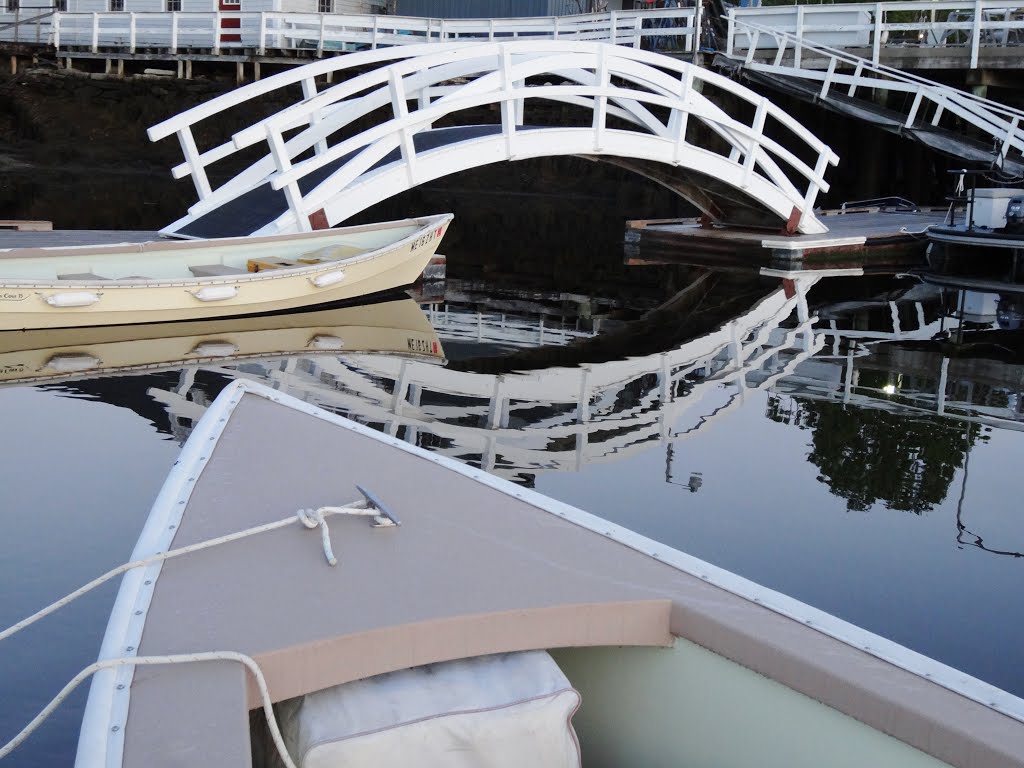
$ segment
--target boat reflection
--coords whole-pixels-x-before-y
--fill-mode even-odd
[[[310,312],[214,320],[54,330],[12,331],[0,333],[0,383],[37,384],[208,365],[224,365],[245,360],[346,351],[414,354],[433,361],[443,360],[444,353],[434,330],[417,303],[404,294],[377,302]]]

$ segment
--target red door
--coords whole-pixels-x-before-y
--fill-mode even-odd
[[[220,38],[221,43],[226,43],[241,42],[241,33],[240,35],[241,22],[241,18],[222,18]],[[218,9],[223,12],[241,12],[241,0],[218,0]]]

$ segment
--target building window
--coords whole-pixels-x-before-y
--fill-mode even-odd
[[[109,11],[114,12],[124,11],[124,0],[109,0]]]
[[[318,0],[318,13],[334,13],[334,4],[333,0]]]
[[[166,0],[166,6],[165,10],[168,12],[178,12],[182,10],[182,0]]]
[[[19,0],[6,0],[5,8],[7,12],[15,12],[19,10]]]
[[[54,0],[54,10],[58,12],[66,12],[68,9],[67,0]]]

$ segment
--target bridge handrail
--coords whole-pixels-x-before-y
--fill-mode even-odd
[[[824,98],[833,84],[850,85],[847,95],[852,97],[858,87],[879,87],[879,78],[864,77],[865,70],[902,85],[885,84],[886,89],[913,93],[915,98],[906,122],[907,127],[911,126],[920,110],[921,102],[926,99],[937,106],[931,125],[936,126],[945,111],[955,115],[988,133],[1000,143],[1000,156],[1005,158],[1011,146],[1024,154],[1024,111],[886,65],[874,63],[842,50],[817,43],[809,42],[793,33],[741,20],[730,19],[730,28],[747,29],[753,43],[747,48],[745,63],[751,67],[758,36],[764,34],[773,37],[778,45],[774,65],[757,64],[755,68],[784,74],[794,69],[781,64],[787,45],[794,45],[794,68],[799,68],[800,52],[806,49],[829,60],[829,67],[823,71],[801,70],[800,76],[806,79],[822,80],[822,87],[818,97]],[[836,74],[836,64],[840,61],[854,68],[854,75]]]
[[[272,181],[272,188],[281,189],[298,182],[310,174],[350,153],[386,137],[440,119],[453,111],[485,105],[493,102],[493,95],[488,93],[447,101],[439,106],[422,109],[401,118],[392,118],[357,136],[333,146],[326,152],[292,165],[285,170],[278,170]],[[825,191],[829,186],[823,175],[805,163],[780,144],[738,121],[730,119],[719,124],[733,134],[750,140],[784,160],[799,173]],[[635,92],[613,87],[575,88],[575,94],[597,98],[632,99],[656,106],[671,108],[673,103],[669,98],[653,95],[636,96]],[[506,98],[513,101],[517,98],[546,99],[557,95],[561,86],[539,86],[508,91]],[[283,130],[272,119],[265,124],[267,132],[281,137]],[[692,110],[689,114],[711,122],[718,122],[717,116]],[[785,185],[784,177],[774,177],[771,181]],[[312,146],[317,141],[310,138],[306,143]],[[292,114],[289,122],[300,116]]]
[[[338,44],[345,46],[365,45],[371,47],[446,42],[467,37],[476,40],[526,37],[532,39],[584,39],[640,47],[646,38],[679,38],[683,51],[693,51],[697,13],[694,7],[637,11],[616,11],[568,16],[529,17],[502,19],[445,19],[383,15],[351,15],[318,13],[222,11],[126,12],[55,13],[52,28],[53,45],[58,49],[73,34],[80,45],[86,42],[95,53],[101,44],[125,48],[134,53],[139,45],[154,47],[153,36],[162,36],[157,42],[173,50],[192,47],[208,48],[219,54],[222,48],[256,47],[261,56],[269,49],[314,49],[320,54]],[[240,20],[242,41],[221,41],[222,21],[226,19]],[[674,21],[676,25],[651,27],[649,23],[664,20]]]
[[[1012,31],[1024,30],[1024,3],[1020,0],[941,0],[931,1],[912,0],[902,2],[856,3],[804,6],[769,6],[729,9],[729,19],[777,17],[791,12],[791,17],[769,25],[773,29],[790,32],[801,40],[809,33],[833,33],[849,35],[859,32],[870,32],[870,38],[855,42],[850,47],[872,47],[871,62],[878,65],[880,58],[880,51],[890,32],[920,31],[925,33],[925,42],[918,44],[922,47],[946,47],[950,31],[969,31],[970,69],[978,68],[979,48],[1007,46]],[[851,13],[865,14],[871,20],[865,23],[805,21],[809,14],[812,19]],[[910,22],[886,22],[885,17],[887,13],[908,11],[926,14],[931,18]],[[734,26],[730,20],[727,38],[727,51],[734,51]],[[970,13],[970,18],[948,21],[948,15],[955,12]],[[937,20],[936,13],[948,12],[946,20]],[[1001,40],[998,34],[982,35],[983,32],[1005,32]]]
[[[435,63],[497,55],[499,44],[509,51],[529,50],[516,43],[456,43],[442,55],[429,44],[377,51],[369,51],[321,61],[298,70],[291,70],[249,85],[198,106],[151,128],[148,134],[153,141],[177,132],[185,154],[185,162],[174,169],[177,178],[192,174],[201,202],[192,208],[193,215],[201,212],[208,197],[212,206],[241,193],[276,169],[275,187],[293,184],[302,176],[327,162],[322,154],[292,168],[290,158],[321,141],[325,137],[294,137],[285,144],[280,135],[289,128],[307,126],[325,119],[333,105],[348,96],[385,83],[386,73],[365,73],[317,94],[314,78],[345,69],[417,57],[416,72],[428,71],[422,57],[433,54]],[[810,183],[806,200],[813,202],[818,190],[829,189],[823,173],[839,159],[829,147],[771,102],[757,96],[761,122],[770,117],[778,121],[819,155],[813,169],[778,143],[759,135],[760,127],[753,129],[727,117],[694,110],[697,117],[719,125],[737,150],[742,151],[739,140],[763,149],[786,162]],[[192,125],[245,101],[301,81],[308,99],[235,134],[231,141],[200,154],[192,137]],[[266,159],[221,187],[216,195],[209,187],[205,168],[235,151],[268,138],[277,143],[277,161],[272,169]],[[702,80],[752,103],[751,92],[724,76],[642,50],[609,47],[608,55],[669,70],[681,79]],[[449,97],[444,107],[417,110],[400,124],[393,121],[362,136],[359,143],[331,150],[330,160],[393,131],[405,132],[437,118],[456,107],[485,102],[468,98],[456,106]],[[768,157],[760,157],[757,162],[775,184],[796,191]],[[552,42],[543,47],[546,53],[559,52],[568,54],[591,51],[585,44]],[[636,98],[638,93],[607,89],[586,91],[592,99]],[[557,91],[532,88],[517,92],[516,99],[558,96]],[[659,94],[642,94],[642,101],[671,108],[671,103]],[[381,105],[393,100],[394,93],[375,99]],[[671,87],[678,93],[681,81],[671,80]],[[493,93],[486,100],[493,103]]]

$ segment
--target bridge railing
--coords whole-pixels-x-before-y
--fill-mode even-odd
[[[391,46],[457,41],[497,41],[523,39],[600,41],[633,47],[682,52],[692,52],[697,22],[695,8],[638,10],[556,17],[535,17],[500,19],[443,19],[381,15],[358,15],[279,12],[124,12],[56,13],[44,28],[43,42],[49,41],[57,48],[115,49],[135,53],[139,48],[178,51],[201,49],[218,53],[240,49],[255,49],[260,55],[269,50],[309,50],[319,54],[347,52]],[[241,28],[224,28],[224,20],[237,20]],[[0,27],[5,15],[0,13]]]
[[[883,49],[900,48],[962,48],[968,55],[970,68],[978,68],[981,49],[1024,45],[1024,3],[1020,0],[927,1],[917,0],[904,2],[862,3],[734,8],[728,11],[727,54],[732,55],[752,49],[761,54],[770,54],[774,42],[772,38],[751,34],[754,27],[765,27],[794,36],[796,40],[841,49],[870,49],[870,62],[879,65]]]
[[[819,190],[828,190],[824,172],[839,159],[831,149],[771,101],[716,73],[654,53],[616,46],[553,42],[541,47],[511,43],[449,44],[442,54],[430,46],[364,52],[317,62],[244,87],[185,112],[150,129],[152,141],[177,133],[186,161],[173,170],[175,177],[192,176],[201,200],[189,210],[194,217],[220,206],[269,178],[273,188],[284,190],[296,227],[308,228],[308,216],[397,148],[412,178],[419,158],[411,136],[455,112],[499,103],[508,159],[515,159],[515,147],[530,141],[530,130],[522,130],[524,104],[538,100],[560,101],[593,110],[589,147],[572,153],[553,146],[550,154],[603,154],[605,141],[626,142],[626,156],[645,156],[670,164],[697,162],[714,179],[741,166],[735,185],[744,189],[757,181],[768,195],[781,195],[774,202],[784,220],[797,210],[802,231],[824,231],[811,212]],[[231,141],[201,152],[195,144],[192,126],[238,104],[295,83],[301,83],[306,99],[234,134]],[[243,149],[265,142],[271,152],[216,190],[212,190],[206,168]],[[748,123],[729,116],[701,93],[704,88],[721,90],[746,103],[753,114]],[[688,144],[687,122],[691,116],[725,144],[718,152]],[[316,77],[348,68],[379,67],[317,93]],[[390,106],[394,115],[355,135],[345,135],[346,128],[373,111]],[[782,128],[813,160],[807,161],[763,132],[769,122]],[[336,161],[345,165],[311,191],[300,191],[305,179]],[[570,82],[566,84],[528,85],[527,79],[549,73]],[[634,125],[626,134],[609,126],[609,117]],[[467,80],[463,86],[450,86],[453,77]],[[799,190],[790,175],[806,187]]]
[[[731,27],[747,36],[751,42],[746,49],[745,64],[755,70],[782,75],[797,75],[801,78],[822,83],[817,97],[823,99],[833,90],[839,89],[851,98],[861,92],[881,89],[906,94],[904,125],[909,128],[915,125],[947,126],[953,130],[960,130],[964,122],[992,140],[1000,159],[1004,160],[1010,155],[1019,160],[1024,153],[1024,111],[982,98],[961,90],[894,68],[872,62],[836,48],[814,43],[793,33],[735,18]],[[766,42],[775,55],[770,63],[755,62],[756,51]],[[824,69],[809,69],[800,65],[810,57],[828,62]],[[901,105],[890,100],[888,107],[897,110]]]

